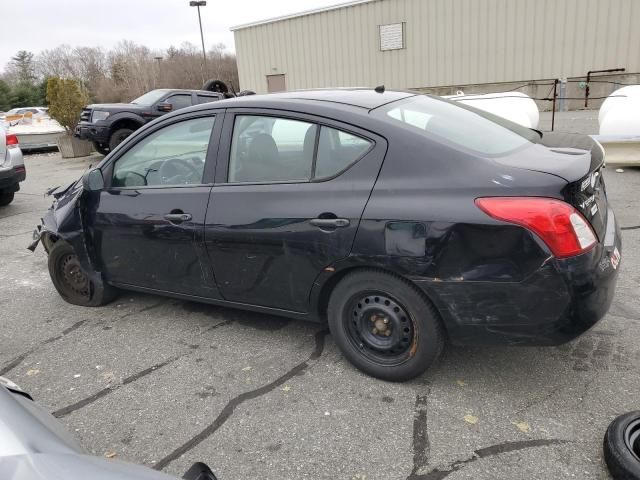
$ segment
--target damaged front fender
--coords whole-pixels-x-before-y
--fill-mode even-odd
[[[88,212],[95,210],[95,204],[99,198],[99,192],[89,192],[84,189],[81,181],[77,181],[62,189],[51,189],[46,193],[54,197],[53,203],[33,233],[33,241],[27,248],[33,252],[41,241],[48,254],[52,245],[59,241],[64,241],[73,247],[83,269],[89,277],[95,288],[101,288],[103,284],[102,275],[97,265],[96,256],[92,246],[91,237],[86,221]]]

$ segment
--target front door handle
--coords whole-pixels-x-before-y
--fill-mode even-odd
[[[348,219],[338,218],[315,218],[310,220],[310,224],[321,228],[342,228],[350,226],[350,222]]]
[[[192,218],[191,214],[187,213],[172,213],[164,215],[164,219],[172,223],[180,223],[188,221],[190,221]]]

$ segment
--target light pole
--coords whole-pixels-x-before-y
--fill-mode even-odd
[[[198,13],[199,25],[200,29],[202,46],[203,60],[203,83],[205,82],[206,78],[205,79],[207,69],[206,54],[205,46],[202,27],[200,8],[206,6],[206,0],[190,0],[190,7],[197,7]]]
[[[162,73],[161,66],[161,62],[163,58],[162,56],[154,56],[154,58],[157,62],[158,70],[158,75],[156,85],[158,84],[162,84],[161,79],[161,71]]]

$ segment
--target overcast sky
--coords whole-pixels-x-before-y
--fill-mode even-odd
[[[0,28],[0,71],[18,50],[27,50],[36,53],[65,43],[74,46],[99,46],[108,49],[121,40],[130,40],[155,48],[165,48],[171,45],[177,46],[186,41],[199,45],[200,41],[196,8],[189,7],[189,0],[1,0],[2,24]],[[233,51],[233,35],[229,27],[344,2],[344,0],[234,0],[228,1],[208,0],[206,7],[201,8],[204,37],[207,46],[223,43]]]

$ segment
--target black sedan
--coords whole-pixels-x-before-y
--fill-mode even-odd
[[[420,374],[437,358],[446,340],[459,344],[556,345],[570,340],[589,329],[606,313],[613,298],[621,250],[620,233],[607,199],[603,176],[604,150],[588,137],[536,132],[481,111],[440,98],[379,88],[296,92],[235,98],[185,109],[158,119],[133,134],[79,181],[54,195],[57,199],[36,231],[32,249],[41,240],[49,254],[49,271],[59,294],[71,303],[96,307],[109,301],[118,289],[141,291],[327,323],[345,356],[364,372],[388,380],[405,380]]]

